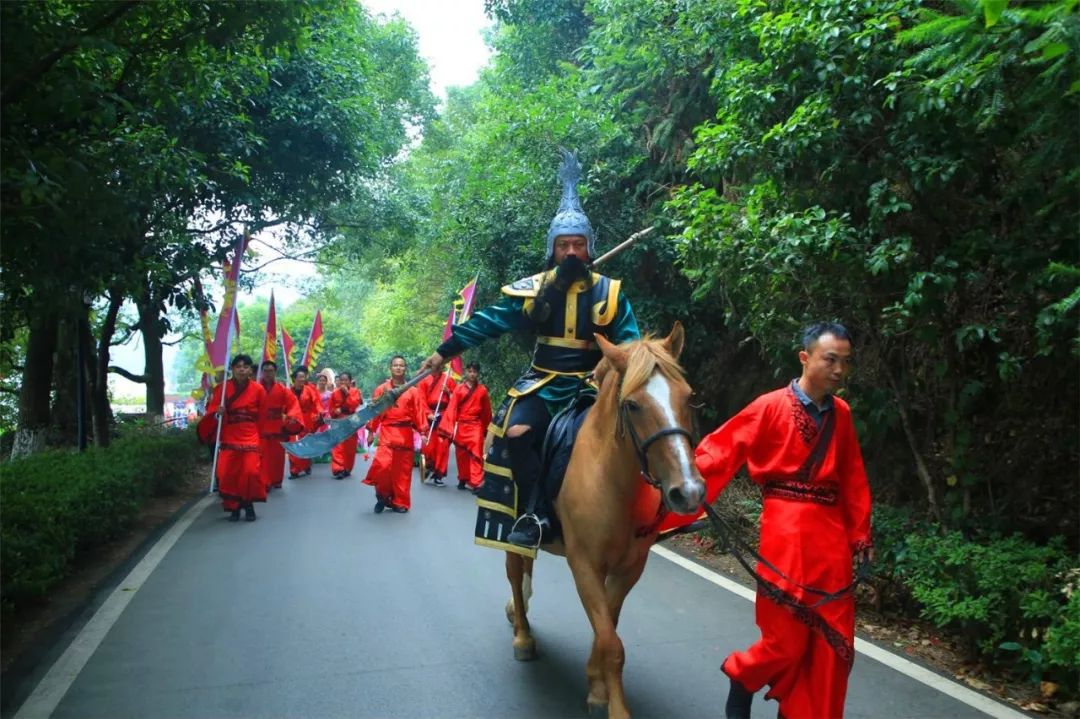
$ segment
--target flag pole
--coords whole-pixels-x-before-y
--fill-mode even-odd
[[[231,367],[227,367],[224,372],[221,385],[222,389],[221,402],[219,409],[220,413],[217,420],[217,425],[214,455],[212,465],[212,471],[210,491],[212,494],[217,488],[217,481],[216,470],[218,463],[220,448],[222,426],[224,423],[226,407],[226,392],[227,382],[231,373]],[[233,336],[233,323],[230,321],[226,345],[225,362],[228,362],[231,352]],[[236,312],[235,302],[231,311]]]

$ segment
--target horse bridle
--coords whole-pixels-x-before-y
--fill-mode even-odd
[[[639,462],[641,474],[648,484],[658,489],[661,487],[660,482],[653,477],[649,469],[648,450],[655,442],[665,437],[673,435],[680,435],[686,437],[692,449],[694,445],[693,435],[687,430],[678,426],[672,426],[661,428],[641,441],[630,418],[628,406],[625,400],[621,398],[621,385],[620,388],[619,411],[620,419],[620,425],[629,435]]]

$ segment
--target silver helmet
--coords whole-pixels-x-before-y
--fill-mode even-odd
[[[562,193],[558,210],[550,224],[547,236],[547,247],[546,258],[549,264],[553,256],[555,238],[564,235],[580,235],[586,238],[589,257],[595,259],[594,246],[594,231],[582,208],[577,188],[581,175],[581,167],[575,155],[567,150],[560,148],[562,160],[558,173],[558,177],[562,185]]]

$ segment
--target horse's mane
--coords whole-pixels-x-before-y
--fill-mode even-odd
[[[684,370],[665,348],[662,340],[655,339],[652,335],[647,335],[641,339],[619,345],[619,349],[625,351],[627,356],[627,366],[622,378],[621,389],[622,396],[632,393],[645,384],[657,368],[667,377],[682,379],[684,375]],[[602,382],[605,375],[614,368],[608,358],[603,358],[597,366],[595,373],[598,383]]]

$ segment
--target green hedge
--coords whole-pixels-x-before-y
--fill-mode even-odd
[[[65,451],[49,451],[0,465],[0,506],[4,515],[0,532],[0,607],[6,618],[15,608],[42,598],[52,586],[66,575],[70,564],[79,553],[123,535],[148,497],[172,493],[183,481],[189,470],[202,456],[191,432],[160,435],[138,435],[119,439],[108,449],[92,448],[82,454]]]
[[[898,584],[917,604],[920,615],[937,626],[957,632],[980,659],[1025,673],[1030,681],[1055,680],[1075,692],[1080,681],[1080,561],[1060,536],[1041,546],[1021,536],[979,535],[968,537],[957,531],[944,531],[929,522],[913,520],[907,511],[877,506],[874,513],[874,532],[878,555],[877,575]]]

